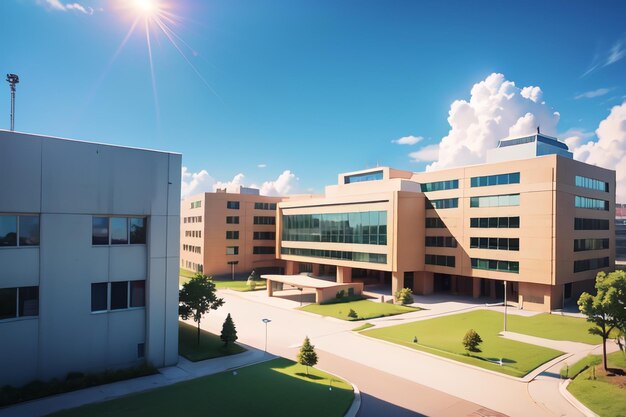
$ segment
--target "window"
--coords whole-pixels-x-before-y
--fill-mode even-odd
[[[130,244],[146,244],[146,218],[130,218]]]
[[[127,229],[128,219],[123,217],[113,217],[110,219],[111,237],[111,245],[122,244],[128,244],[128,231]]]
[[[39,313],[39,286],[33,286],[31,287],[7,288],[0,288],[0,320],[17,318],[18,317],[36,317]]]
[[[363,262],[385,264],[387,263],[387,258],[386,254],[378,254],[359,252],[339,251],[315,249],[287,248],[282,246],[281,250],[281,254],[285,255],[289,255],[321,258],[345,260],[351,260],[357,262]]]
[[[0,215],[0,247],[33,246],[38,246],[40,236],[39,219],[39,215]]]
[[[91,311],[95,312],[119,310],[134,308],[145,307],[145,280],[138,280],[134,281],[126,281],[95,283],[91,283]]]
[[[515,261],[507,261],[475,258],[471,258],[471,265],[473,269],[491,270],[496,271],[514,273],[519,273],[519,262]]]
[[[595,258],[591,259],[581,260],[574,261],[574,273],[590,270],[604,268],[609,266],[609,257],[604,257],[600,258]]]
[[[575,218],[574,227],[575,230],[609,230],[609,220],[601,219],[576,218]]]
[[[254,216],[254,220],[253,218],[254,224],[274,225],[275,223],[275,217],[271,216]]]
[[[457,247],[457,242],[455,238],[450,236],[425,236],[425,246],[430,247],[450,247],[454,248]]]
[[[520,202],[520,194],[511,194],[509,195],[483,196],[475,197],[470,197],[470,207],[474,208],[487,207],[519,206]]]
[[[92,220],[92,245],[109,245],[109,217],[96,217],[94,216]]]
[[[383,180],[383,171],[376,171],[374,172],[369,172],[360,174],[356,174],[344,177],[344,184],[354,183],[358,182],[362,182],[378,180]]]
[[[192,209],[195,208],[200,208],[201,206],[201,201],[196,201],[191,203],[191,207]]]
[[[425,199],[426,209],[439,209],[458,208],[458,198],[452,198],[448,199],[431,200]]]
[[[237,246],[228,246],[230,247],[226,247],[226,255],[238,255],[239,251],[239,247]]]
[[[387,211],[370,211],[368,212],[333,213],[316,214],[288,215],[283,216],[283,241],[301,241],[347,243],[354,243],[374,245],[387,245]]]
[[[609,249],[609,241],[608,237],[603,239],[574,239],[574,251],[576,252],[581,251],[596,250]]]
[[[470,227],[473,228],[519,228],[520,222],[519,217],[485,217],[483,218],[470,218]]]
[[[470,248],[487,249],[500,250],[519,251],[519,238],[500,238],[478,237],[470,237]]]
[[[226,239],[233,240],[239,239],[239,231],[226,231]]]
[[[605,192],[609,192],[609,184],[606,182],[594,179],[581,176],[575,176],[575,185],[578,187],[596,190]]]
[[[427,216],[425,223],[425,227],[428,228],[445,228],[445,225],[441,218],[428,218]]]
[[[435,255],[425,254],[425,263],[429,265],[433,265],[449,267],[455,267],[455,256]]]
[[[254,208],[260,210],[275,210],[276,208],[276,203],[269,203],[255,202]]]
[[[108,217],[94,216],[92,219],[92,245],[117,245],[138,244],[146,244],[146,218],[138,217]]]
[[[583,208],[596,210],[600,210],[609,211],[609,202],[604,200],[590,198],[579,196],[575,196],[575,208]]]
[[[511,173],[494,175],[487,176],[471,177],[471,187],[478,187],[498,185],[515,184],[520,183],[520,172]]]
[[[276,236],[276,232],[253,232],[253,240],[275,240]]]
[[[238,201],[227,201],[227,208],[230,209],[237,209],[237,211],[240,207],[240,202]]]
[[[226,223],[229,224],[239,224],[239,216],[227,216],[226,219]]]
[[[253,249],[253,254],[262,254],[264,255],[275,254],[275,247],[271,246],[254,246]]]
[[[441,181],[436,182],[426,183],[421,184],[421,192],[428,192],[444,190],[453,189],[458,189],[458,179],[453,180]]]

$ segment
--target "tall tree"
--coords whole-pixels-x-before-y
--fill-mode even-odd
[[[298,363],[305,366],[306,370],[307,376],[309,375],[308,370],[309,365],[312,367],[316,365],[318,361],[317,355],[314,349],[314,345],[311,345],[309,338],[306,336],[303,343],[297,356]]]
[[[222,330],[221,332],[220,339],[224,342],[224,346],[227,347],[229,343],[234,342],[238,339],[237,332],[233,321],[231,317],[230,313],[229,313],[223,324]]]
[[[194,277],[184,284],[179,292],[179,314],[185,321],[191,317],[197,324],[197,343],[200,344],[200,325],[202,317],[211,310],[215,310],[224,304],[224,300],[216,296],[216,288],[211,278],[198,272]]]
[[[606,348],[606,341],[610,336],[612,330],[616,328],[622,330],[626,323],[626,273],[623,271],[616,271],[608,274],[601,272],[597,273],[595,286],[596,290],[596,294],[594,295],[584,292],[578,300],[578,304],[582,313],[587,317],[587,321],[593,323],[596,327],[590,328],[589,333],[601,336],[603,340],[603,364],[605,371],[608,371]]]

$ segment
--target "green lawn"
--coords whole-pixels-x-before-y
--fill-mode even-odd
[[[466,313],[447,316],[394,326],[363,331],[362,334],[455,360],[517,377],[522,377],[542,364],[562,354],[563,353],[555,350],[505,339],[497,334],[502,330],[502,314],[491,311],[480,310]],[[472,328],[481,336],[483,342],[479,347],[482,351],[466,355],[462,342],[465,333]],[[497,363],[502,357],[503,363],[502,367]],[[412,342],[416,336],[419,343]]]
[[[228,348],[225,348],[219,336],[205,331],[201,329],[200,344],[197,343],[197,327],[183,322],[179,321],[179,354],[189,360],[194,362],[217,357],[237,354],[246,351],[246,349],[236,344],[230,344]],[[203,320],[211,320],[210,314]]]
[[[520,333],[555,340],[566,340],[596,345],[602,343],[602,337],[595,335],[588,334],[588,329],[594,326],[585,320],[587,319],[551,314],[540,314],[530,317],[526,317],[508,314],[507,317],[507,330],[513,332]],[[498,314],[502,317],[502,313],[492,312]]]
[[[246,291],[251,291],[250,287],[247,284],[247,279],[244,280],[238,279],[236,280],[212,280],[215,284],[217,289],[232,289],[232,290],[245,292]],[[191,278],[195,276],[194,272],[190,271],[180,268],[179,277],[179,285],[182,285],[186,282]],[[257,279],[255,290],[266,290],[266,281],[263,279]]]
[[[370,323],[365,323],[357,327],[352,329],[352,331],[360,331],[368,329],[373,327],[376,326]]]
[[[597,379],[591,379],[593,374],[592,369],[587,369],[580,374],[569,384],[568,389],[576,398],[597,414],[601,416],[626,416],[626,386],[626,376],[616,377],[603,376],[603,372],[602,365],[596,365],[596,375]],[[608,355],[608,364],[610,368],[618,368],[626,369],[626,356],[620,352],[615,352]],[[597,362],[601,364],[601,356],[597,356]],[[617,378],[621,379],[622,388],[618,384]],[[585,357],[581,362],[590,360]]]
[[[301,310],[318,314],[324,316],[328,316],[350,321],[357,320],[369,319],[386,316],[390,316],[409,312],[420,311],[416,308],[386,303],[380,303],[367,300],[360,300],[350,302],[330,304],[312,304],[298,308]],[[351,309],[357,313],[358,317],[352,318],[347,315]]]
[[[113,416],[118,417],[165,417],[181,415],[187,417],[224,416],[258,416],[341,417],[352,403],[353,397],[352,387],[340,379],[309,367],[312,378],[304,376],[305,368],[289,360],[282,358],[239,369],[236,376],[231,371],[180,383],[170,386],[101,403],[93,404],[53,414],[54,417],[80,417],[84,416],[97,417]],[[332,382],[332,391],[328,388]]]

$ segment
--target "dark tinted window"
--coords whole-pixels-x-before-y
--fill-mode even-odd
[[[92,283],[91,286],[91,311],[103,311],[107,310],[107,283]]]
[[[146,218],[130,218],[130,244],[146,244]]]
[[[4,289],[0,289],[0,319],[14,318],[16,316],[17,288],[6,288]]]
[[[145,307],[145,279],[140,281],[130,281],[130,307]]]
[[[122,282],[111,282],[111,310],[124,309],[128,307],[128,291],[127,293],[128,281]]]
[[[32,287],[23,287],[19,288],[19,317],[30,316],[38,316],[39,308],[39,289],[36,285]]]
[[[109,245],[109,217],[93,217],[92,224],[92,245]]]
[[[17,216],[0,216],[0,246],[17,246]]]
[[[19,246],[38,246],[40,241],[39,222],[39,216],[19,216]]]

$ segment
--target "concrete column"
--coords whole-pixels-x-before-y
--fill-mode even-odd
[[[321,265],[313,263],[312,266],[312,274],[315,276],[319,276],[320,266]]]
[[[393,271],[392,274],[392,278],[391,282],[392,286],[392,296],[395,297],[396,292],[400,289],[404,288],[404,271]]]
[[[285,271],[285,275],[295,275],[296,273],[296,269],[297,263],[294,261],[288,261],[286,262]]]
[[[272,297],[273,295],[272,281],[268,280],[266,282],[266,288],[268,297]]]
[[[414,293],[420,295],[428,295],[434,293],[434,275],[432,272],[420,271],[414,273]]]
[[[352,268],[350,267],[341,266],[337,266],[337,274],[336,272],[337,283],[351,283],[352,281]]]
[[[481,278],[472,278],[472,294],[473,298],[479,298],[480,296],[481,282]]]

